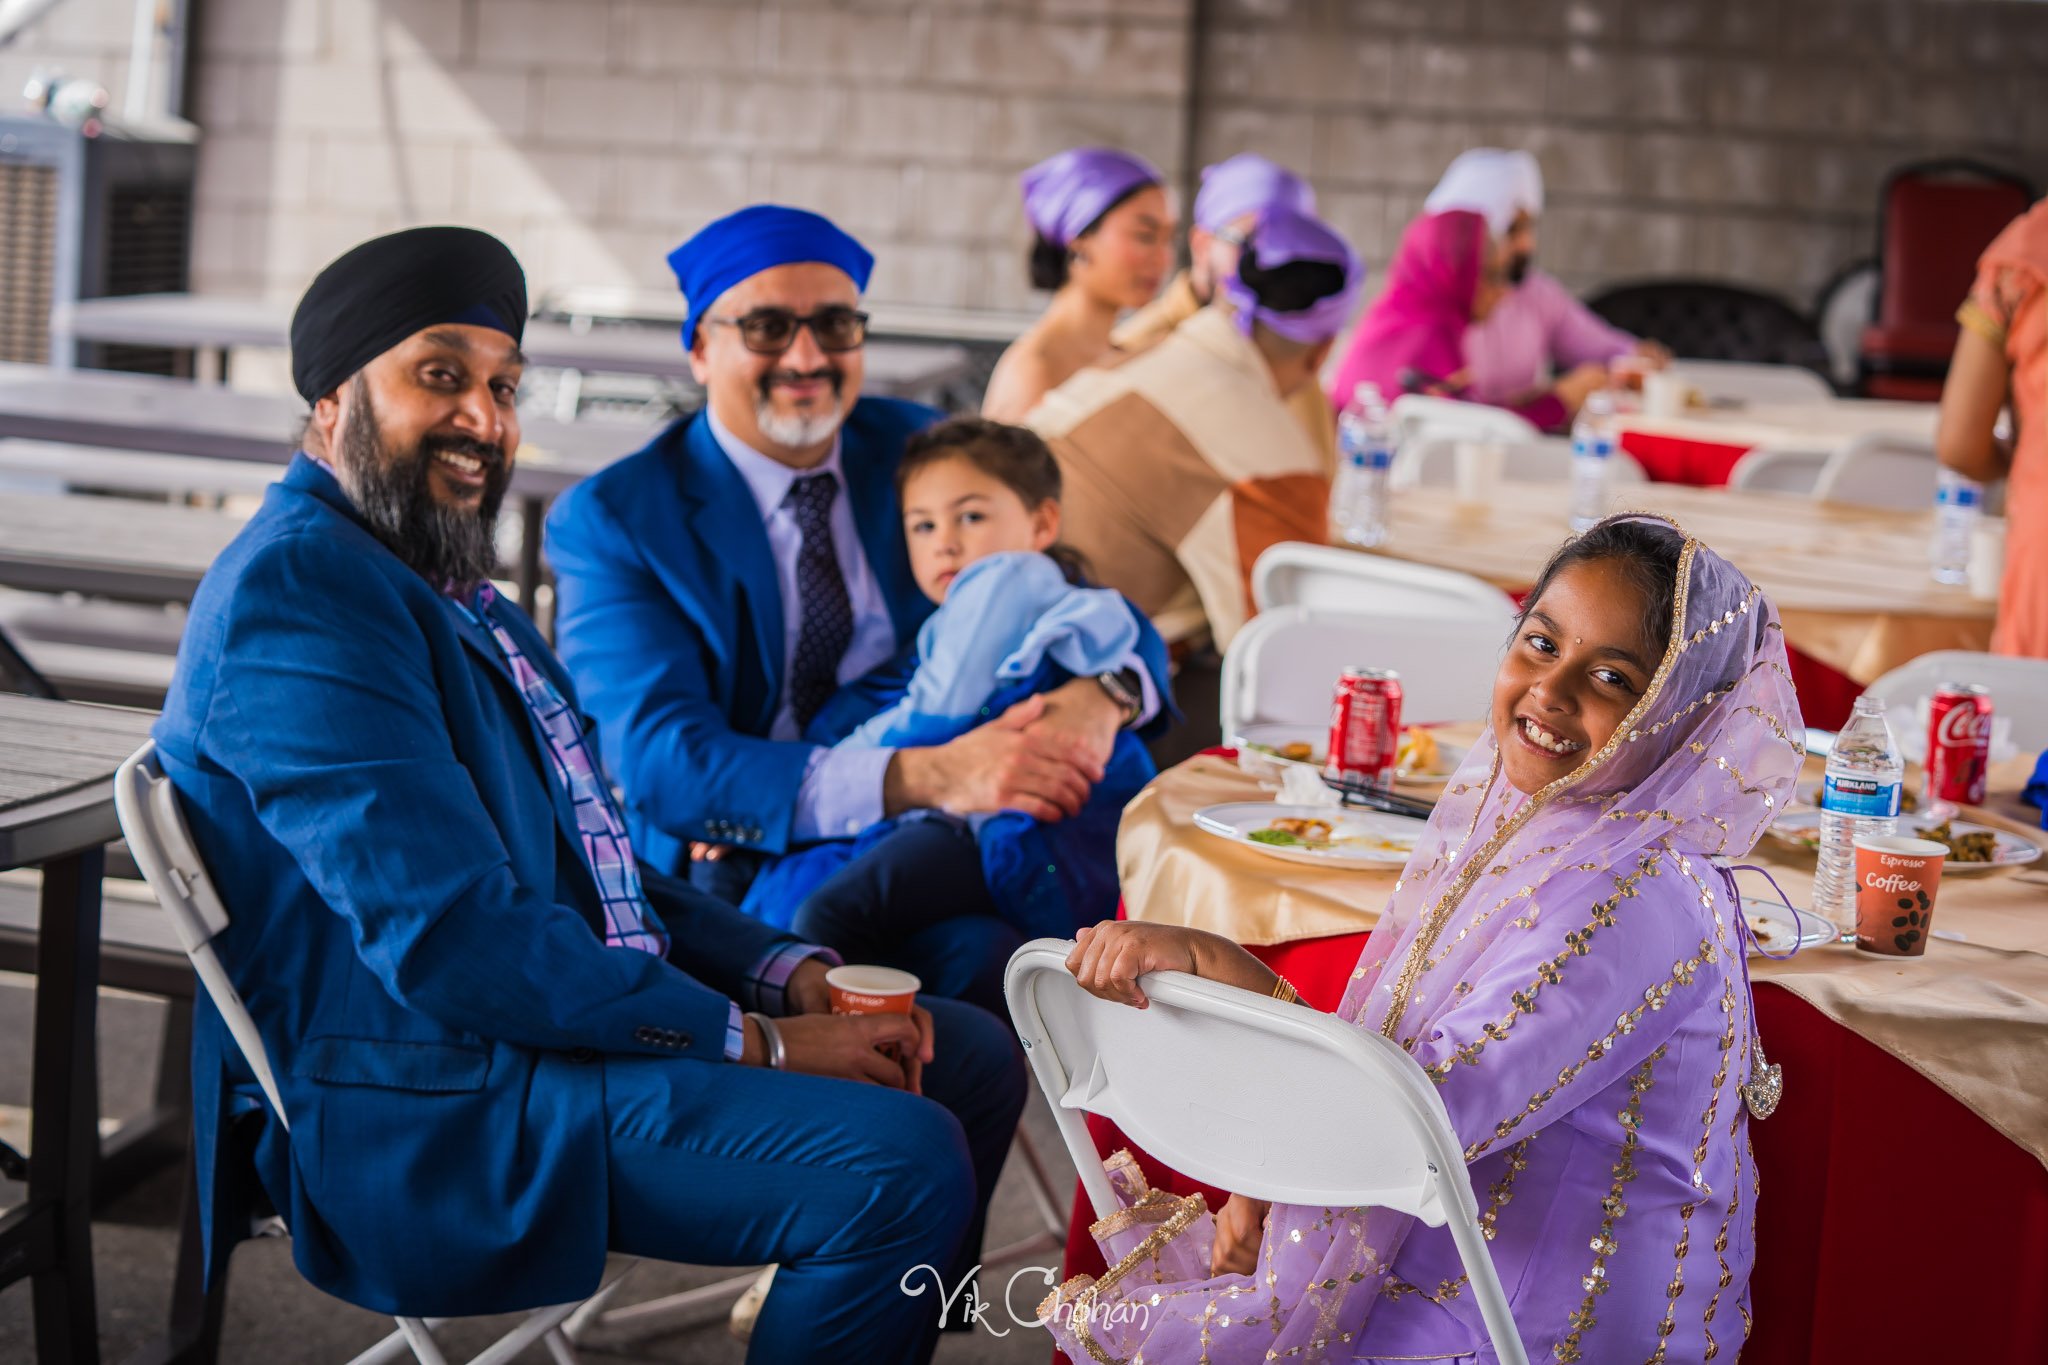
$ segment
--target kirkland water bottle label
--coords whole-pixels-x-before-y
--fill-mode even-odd
[[[1394,456],[1394,450],[1388,446],[1381,445],[1369,448],[1365,455],[1372,469],[1390,469]]]
[[[1824,779],[1821,807],[1838,814],[1892,818],[1899,814],[1901,801],[1901,786],[1897,783],[1883,783],[1871,778],[1843,777],[1828,775]]]

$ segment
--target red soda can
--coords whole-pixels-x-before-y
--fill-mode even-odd
[[[1986,794],[1993,707],[1987,688],[1958,682],[1939,685],[1930,704],[1930,725],[1926,762],[1928,798],[1937,803],[1981,805]]]
[[[1402,689],[1397,673],[1389,669],[1349,669],[1337,680],[1324,774],[1336,782],[1385,790],[1393,784],[1401,730]]]

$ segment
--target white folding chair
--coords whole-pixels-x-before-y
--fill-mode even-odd
[[[1827,402],[1836,396],[1826,380],[1815,372],[1793,365],[1687,359],[1673,361],[1667,370],[1708,399],[1730,398],[1756,404],[1789,404]]]
[[[1922,655],[1882,675],[1866,688],[1866,693],[1884,698],[1891,717],[1911,716],[1920,701],[1931,696],[1939,685],[1950,682],[1980,684],[1991,690],[1995,717],[2011,720],[2011,739],[2024,753],[2048,748],[2048,660],[2013,657],[1972,651],[1947,650]]]
[[[1728,487],[1738,489],[1812,495],[1820,474],[1830,457],[1827,451],[1758,447],[1743,455],[1729,472]]]
[[[1884,433],[1869,433],[1854,438],[1832,455],[1820,471],[1813,493],[1817,500],[1864,506],[1917,511],[1933,507],[1940,467],[1931,443]]]
[[[228,915],[184,823],[174,787],[162,772],[151,740],[121,764],[115,776],[116,810],[128,847],[160,905],[170,919],[202,985],[254,1073],[275,1120],[288,1131],[289,1123],[260,1034],[210,943],[228,924]],[[577,1365],[578,1358],[562,1324],[574,1314],[597,1303],[617,1287],[622,1274],[586,1303],[564,1303],[536,1309],[514,1330],[471,1359],[470,1365],[504,1365],[537,1341],[544,1343],[557,1365]],[[420,1365],[447,1365],[432,1330],[446,1320],[397,1317],[398,1330],[356,1358],[349,1365],[376,1365],[399,1358],[409,1349]]]
[[[1448,1225],[1499,1361],[1526,1365],[1526,1355],[1478,1220],[1477,1199],[1441,1097],[1418,1063],[1389,1039],[1349,1026],[1326,1014],[1172,971],[1141,978],[1151,1006],[1141,1012],[1083,992],[1063,966],[1072,943],[1044,938],[1019,948],[1006,971],[1006,994],[1012,1017],[1040,1085],[1055,1101],[1055,1114],[1098,1218],[1119,1207],[1082,1118],[1083,1111],[1104,1115],[1145,1152],[1192,1179],[1261,1200],[1318,1207],[1380,1207],[1408,1213],[1431,1227]]]
[[[1394,458],[1389,483],[1397,490],[1426,487],[1450,487],[1456,483],[1456,449],[1463,441],[1430,436],[1405,444]],[[1533,441],[1497,442],[1506,451],[1501,473],[1504,481],[1526,483],[1563,482],[1571,478],[1572,443],[1566,438],[1540,437]],[[1648,481],[1641,464],[1625,451],[1616,450],[1611,458],[1611,477],[1617,485],[1639,484]]]
[[[1222,734],[1227,740],[1251,724],[1270,723],[1313,726],[1327,723],[1334,684],[1345,669],[1363,666],[1392,668],[1399,673],[1404,691],[1403,719],[1411,723],[1467,720],[1487,714],[1500,655],[1512,631],[1513,612],[1503,595],[1497,612],[1426,616],[1355,613],[1300,606],[1274,608],[1255,617],[1234,638],[1223,659],[1219,713]]]
[[[1538,428],[1512,411],[1491,405],[1420,394],[1404,394],[1394,399],[1388,411],[1395,428],[1397,448],[1418,439],[1491,440],[1519,444],[1537,441],[1542,435]]]
[[[1253,567],[1252,596],[1257,612],[1285,606],[1303,606],[1382,615],[1438,616],[1446,612],[1498,617],[1510,601],[1502,591],[1471,575],[1344,548],[1300,542],[1281,542],[1263,552]]]

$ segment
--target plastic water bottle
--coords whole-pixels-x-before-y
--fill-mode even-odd
[[[1607,516],[1615,441],[1612,396],[1604,390],[1589,395],[1582,406],[1572,430],[1571,505],[1571,526],[1574,531],[1585,531]]]
[[[1389,473],[1393,456],[1392,425],[1382,396],[1376,384],[1360,382],[1339,418],[1339,465],[1331,494],[1331,523],[1340,541],[1370,549],[1386,540]]]
[[[1936,582],[1960,585],[1966,582],[1972,535],[1980,513],[1982,490],[1979,484],[1944,467],[1938,474],[1935,528],[1930,549],[1931,575]]]
[[[1903,761],[1886,716],[1883,699],[1866,694],[1856,700],[1850,724],[1835,738],[1827,763],[1821,796],[1821,844],[1814,886],[1814,911],[1843,928],[1853,927],[1855,915],[1854,839],[1894,834],[1900,802]]]

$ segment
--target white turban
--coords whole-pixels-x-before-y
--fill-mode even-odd
[[[1504,236],[1518,214],[1525,212],[1534,217],[1541,215],[1543,204],[1543,185],[1540,165],[1529,151],[1479,148],[1466,151],[1455,158],[1425,202],[1425,211],[1432,214],[1460,210],[1481,214],[1496,237]]]

